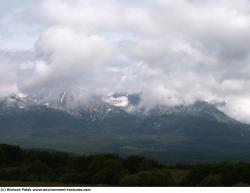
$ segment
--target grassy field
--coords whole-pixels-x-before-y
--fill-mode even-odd
[[[57,182],[49,182],[33,181],[1,181],[0,179],[0,187],[68,187],[72,186],[77,187],[84,187],[87,185],[79,184],[74,184],[66,183],[68,184]]]

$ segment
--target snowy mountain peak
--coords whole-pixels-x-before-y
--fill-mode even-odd
[[[103,98],[103,101],[113,106],[120,107],[127,107],[129,105],[129,101],[127,96],[121,96],[117,97],[112,96],[108,97]]]
[[[139,115],[143,117],[147,117],[167,115],[181,115],[188,114],[193,116],[197,116],[203,114],[204,116],[208,116],[221,122],[231,122],[225,114],[217,109],[215,105],[202,101],[197,101],[193,104],[189,105],[182,105],[171,107],[163,105],[157,105],[150,109],[147,109],[141,104],[142,98],[140,94],[116,94],[104,97],[93,97],[93,100],[88,103],[80,103],[77,105],[74,104],[74,96],[71,96],[70,93],[62,92],[57,98],[57,100],[50,101],[35,97],[28,96],[23,94],[13,95],[6,98],[0,102],[1,107],[4,111],[13,110],[27,110],[33,106],[42,106],[48,108],[54,109],[67,112],[72,115],[77,116],[90,116],[94,120],[98,119],[102,119],[112,114],[122,112],[131,114],[135,114]]]

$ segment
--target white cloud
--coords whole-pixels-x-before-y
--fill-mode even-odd
[[[33,57],[28,57],[18,65],[16,54],[7,57],[12,58],[11,62],[0,61],[1,69],[0,88],[2,92],[10,93],[1,88],[13,88],[11,92],[24,92],[30,94],[42,94],[48,96],[55,96],[63,90],[79,93],[75,95],[108,94],[114,92],[142,92],[144,97],[144,103],[150,106],[159,103],[171,105],[182,104],[188,104],[200,99],[210,101],[226,101],[225,112],[240,120],[250,122],[250,113],[247,106],[250,102],[250,43],[250,2],[246,0],[234,1],[206,1],[186,0],[143,0],[128,1],[116,0],[84,0],[56,0],[54,1],[27,1],[23,4],[16,3],[8,4],[9,11],[0,14],[4,19],[0,19],[0,42],[6,42],[0,46],[4,50],[9,44],[11,48],[20,49],[33,49]],[[0,1],[0,5],[7,5],[6,1]],[[12,76],[5,76],[11,71]],[[10,37],[7,32],[12,32]],[[21,35],[13,35],[14,32]]]

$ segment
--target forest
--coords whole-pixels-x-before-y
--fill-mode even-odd
[[[121,187],[130,186],[134,187],[137,186],[142,187],[155,186],[159,187],[176,186],[183,186],[187,187],[194,186],[248,186],[250,183],[250,163],[242,162],[203,163],[190,165],[177,164],[168,165],[160,163],[155,160],[151,160],[139,155],[132,155],[125,157],[113,154],[81,155],[55,151],[36,149],[25,149],[14,145],[0,144],[0,186],[117,186]]]

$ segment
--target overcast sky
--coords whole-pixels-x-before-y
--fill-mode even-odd
[[[63,91],[71,92],[83,98],[94,94],[107,95],[117,92],[123,92],[132,93],[139,92],[143,93],[144,104],[150,106],[160,103],[168,105],[189,104],[197,100],[204,100],[215,103],[226,102],[226,106],[221,107],[227,114],[241,121],[250,122],[250,1],[246,0],[140,0],[39,0],[0,0],[0,96],[4,97],[16,93],[54,97]]]

